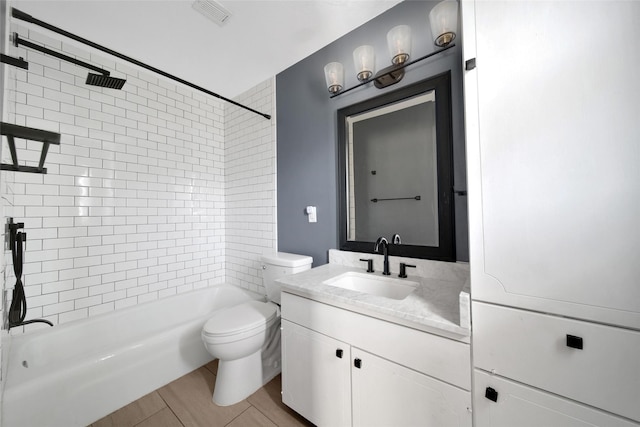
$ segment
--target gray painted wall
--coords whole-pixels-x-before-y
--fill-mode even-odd
[[[353,49],[366,43],[375,47],[377,71],[391,64],[385,39],[387,32],[396,25],[407,24],[412,28],[412,60],[434,51],[428,20],[428,13],[437,2],[423,1],[405,1],[277,75],[276,80],[277,135],[277,192],[278,250],[313,256],[315,266],[328,263],[328,249],[338,248],[337,159],[337,111],[342,108],[449,70],[452,72],[452,102],[454,157],[454,176],[456,189],[466,189],[462,79],[462,50],[459,38],[455,47],[444,53],[408,67],[404,79],[396,85],[380,90],[369,84],[331,100],[325,84],[323,66],[329,62],[338,61],[343,63],[345,70],[345,89],[357,84],[352,57]],[[468,261],[468,235],[466,197],[456,196],[456,242],[457,260]],[[308,223],[304,210],[309,204],[317,207],[318,223]]]

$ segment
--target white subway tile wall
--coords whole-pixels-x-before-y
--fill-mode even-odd
[[[62,133],[60,147],[51,146],[46,163],[47,175],[2,172],[13,200],[6,199],[6,214],[24,223],[28,239],[24,272],[25,289],[29,306],[27,318],[44,318],[58,324],[226,281],[258,291],[260,270],[257,261],[262,250],[275,248],[275,146],[273,122],[223,103],[217,99],[120,62],[91,53],[19,26],[14,26],[21,36],[112,71],[112,76],[128,80],[121,91],[84,85],[88,70],[28,49],[14,48],[13,55],[24,57],[29,63],[29,71],[16,71],[14,116],[9,120],[17,124]],[[272,110],[273,82],[269,80],[239,98],[254,108]],[[18,158],[37,165],[42,144],[17,140]],[[13,288],[12,274],[7,274],[5,288]],[[37,324],[26,328],[43,328]]]
[[[225,174],[226,262],[227,282],[265,295],[262,283],[262,266],[260,262],[260,255],[276,251],[276,163],[274,90],[275,78],[257,86],[238,97],[237,101],[266,114],[272,115],[272,119],[268,120],[255,114],[232,105],[226,106],[225,135]]]

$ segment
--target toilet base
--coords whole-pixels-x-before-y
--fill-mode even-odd
[[[281,342],[280,325],[279,321],[270,329],[270,333],[262,349],[244,358],[232,360],[219,360],[218,367],[212,400],[217,406],[229,406],[237,403],[245,399],[271,380],[281,372]]]
[[[258,351],[253,354],[241,359],[231,360],[226,361],[220,360],[218,366],[213,396],[212,401],[219,406],[227,406],[235,404],[243,400],[257,390],[263,386],[261,352]]]

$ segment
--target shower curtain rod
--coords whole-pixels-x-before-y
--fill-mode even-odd
[[[267,119],[271,119],[270,115],[258,111],[227,98],[194,84],[137,60],[93,42],[69,32],[42,21],[30,15],[15,8],[12,8],[12,17],[40,26],[46,29],[77,41],[121,59],[129,62],[146,69],[178,82],[239,107],[259,115]]]

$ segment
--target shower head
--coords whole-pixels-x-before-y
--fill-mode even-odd
[[[88,73],[86,84],[91,85],[108,88],[115,89],[121,89],[126,81],[125,79],[116,78],[108,75],[104,75],[91,73]]]

